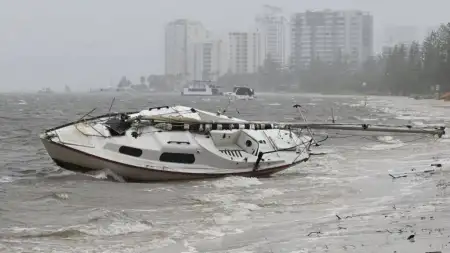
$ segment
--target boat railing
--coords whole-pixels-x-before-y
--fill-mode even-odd
[[[291,151],[295,150],[297,152],[298,147],[302,146],[306,147],[304,149],[300,151],[298,156],[294,159],[292,163],[295,163],[299,156],[300,157],[307,149],[308,151],[313,142],[313,141],[312,137],[307,144],[303,142],[294,146],[287,148],[281,149],[277,149],[270,151],[262,152],[261,150],[258,154],[257,159],[254,165],[253,171],[257,171],[259,167],[259,165],[264,155],[272,153],[276,153],[282,151]]]

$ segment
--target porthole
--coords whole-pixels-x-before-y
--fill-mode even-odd
[[[192,164],[195,162],[195,157],[193,154],[177,153],[171,153],[165,152],[167,153],[162,153],[160,157],[160,161],[165,162],[177,163]]]
[[[252,145],[252,141],[248,140],[245,142],[245,143],[247,147],[251,147]]]
[[[142,154],[142,150],[140,149],[126,146],[122,146],[119,148],[119,152],[123,154],[136,157],[140,157]]]

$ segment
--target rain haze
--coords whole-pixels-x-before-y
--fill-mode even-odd
[[[181,18],[198,20],[211,32],[220,36],[226,36],[227,32],[241,30],[254,25],[255,15],[261,12],[261,6],[265,4],[275,5],[281,8],[288,19],[292,13],[310,10],[333,9],[357,9],[370,12],[374,19],[374,52],[379,51],[383,40],[383,30],[386,25],[392,24],[416,26],[423,30],[447,21],[449,2],[444,0],[417,1],[413,2],[404,0],[389,1],[347,0],[325,0],[321,1],[309,0],[295,1],[291,0],[265,1],[250,0],[242,1],[234,0],[222,1],[200,0],[181,1],[169,0],[160,1],[150,0],[114,1],[98,0],[61,1],[53,0],[24,0],[14,1],[0,0],[0,91],[34,91],[46,86],[61,91],[67,83],[74,90],[82,90],[116,84],[124,74],[136,83],[141,75],[164,74],[164,26],[170,21]]]
[[[0,0],[0,190],[0,252],[69,252],[235,253],[362,252],[434,253],[449,252],[450,224],[450,94],[450,0],[409,1],[403,0],[157,0]]]

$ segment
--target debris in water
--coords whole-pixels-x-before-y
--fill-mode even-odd
[[[415,242],[415,241],[414,237],[415,239],[415,234],[410,235],[407,239],[408,240],[411,242]]]
[[[418,171],[420,172],[410,173],[405,173],[401,175],[394,175],[389,173],[389,175],[393,178],[391,179],[405,178],[410,174],[415,174],[415,176],[420,176],[431,175],[435,173],[435,171],[433,168],[432,170]],[[412,171],[415,171],[415,169],[412,169]]]
[[[404,178],[402,177],[407,177],[407,175],[395,176],[391,174],[389,174],[393,179]]]
[[[319,231],[317,232],[311,232],[306,236],[312,236],[310,235],[314,234],[318,235],[322,233]]]
[[[444,180],[440,180],[436,186],[436,187],[440,188],[445,189],[449,186],[450,186],[450,183],[448,183]]]
[[[439,168],[442,167],[442,164],[438,163],[436,164],[431,164],[431,166],[434,166]]]
[[[404,229],[398,229],[398,231],[391,231],[387,229],[383,230],[378,230],[375,232],[380,233],[386,232],[390,234],[396,233],[401,234],[406,231],[402,230]]]

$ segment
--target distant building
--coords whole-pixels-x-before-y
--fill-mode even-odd
[[[293,14],[291,22],[291,64],[298,68],[303,68],[308,66],[313,59],[319,59],[326,62],[334,62],[339,56],[345,59],[355,68],[373,55],[373,18],[370,14],[355,10],[337,11],[326,10],[322,11],[310,11]]]
[[[253,73],[257,72],[259,68],[263,64],[266,57],[262,33],[255,31],[249,32],[233,32],[229,33],[229,72],[234,74]]]
[[[194,63],[193,61],[194,57],[194,48],[193,44],[205,40],[208,36],[208,32],[200,22],[193,21],[182,19],[168,23],[165,29],[165,74],[181,77],[183,79],[193,79],[193,73],[191,73]]]
[[[208,80],[217,81],[219,77],[223,75],[227,72],[228,68],[228,61],[227,46],[223,40],[209,40],[211,41],[206,41],[194,43],[193,46],[194,55],[192,69],[190,70],[193,75],[193,79],[198,80]]]
[[[256,20],[258,29],[262,36],[264,52],[267,58],[269,54],[272,60],[280,65],[285,65],[287,62],[287,45],[286,41],[288,28],[287,23],[285,18],[282,14],[280,8],[272,6],[266,5],[265,4],[264,8],[267,13],[257,16]]]

